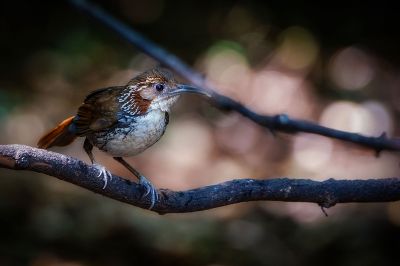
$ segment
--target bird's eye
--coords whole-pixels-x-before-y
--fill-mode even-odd
[[[164,90],[164,85],[159,83],[155,85],[155,89],[159,92],[160,92]]]

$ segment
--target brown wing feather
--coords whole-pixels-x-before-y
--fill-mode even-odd
[[[119,93],[125,88],[121,86],[116,87],[112,87],[101,89],[94,91],[88,95],[85,99],[84,103],[79,107],[77,115],[74,120],[74,124],[76,129],[76,134],[79,136],[83,136],[95,132],[103,130],[114,125],[117,121],[117,114],[119,106],[118,99],[117,100]]]

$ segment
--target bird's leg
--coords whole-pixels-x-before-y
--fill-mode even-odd
[[[144,176],[134,168],[130,165],[121,157],[115,157],[113,158],[124,166],[139,179],[139,184],[143,186],[146,190],[145,194],[142,196],[147,196],[149,193],[151,197],[151,204],[149,208],[150,209],[152,209],[157,201],[158,201],[158,194],[156,189],[152,183]]]
[[[95,160],[92,152],[93,146],[87,138],[86,138],[83,146],[85,151],[89,157],[93,166],[99,171],[99,173],[98,177],[102,176],[104,181],[104,184],[103,189],[105,189],[107,185],[108,181],[108,179],[112,180],[112,174],[103,166],[99,164],[97,164]]]

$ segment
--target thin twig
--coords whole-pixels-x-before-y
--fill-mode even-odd
[[[316,203],[325,208],[331,207],[338,203],[359,202],[384,202],[400,200],[400,178],[392,178],[361,180],[338,180],[330,179],[321,182],[304,179],[277,178],[268,180],[246,179],[238,179],[218,184],[185,191],[173,191],[165,189],[159,189],[160,199],[152,210],[160,214],[173,213],[194,212],[242,202],[263,200],[295,202],[307,202]],[[148,198],[141,198],[142,193],[141,186],[137,184],[117,176],[113,176],[104,190],[103,187],[103,179],[98,177],[98,169],[77,159],[57,153],[22,145],[0,145],[0,167],[18,170],[27,170],[49,175],[77,185],[110,198],[142,208],[147,209],[150,203]]]
[[[143,36],[102,9],[86,0],[69,0],[75,7],[86,12],[88,14],[104,24],[140,50],[173,70],[196,86],[205,90],[212,96],[212,100],[218,108],[235,111],[241,114],[247,118],[273,131],[280,131],[290,133],[307,132],[358,144],[375,150],[377,155],[383,150],[400,151],[400,139],[389,139],[384,132],[379,137],[371,137],[325,127],[319,125],[308,121],[292,119],[284,114],[273,116],[260,115],[256,113],[234,100],[217,93],[209,85],[202,75],[194,70],[177,57]]]

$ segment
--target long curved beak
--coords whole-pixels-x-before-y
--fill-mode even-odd
[[[207,96],[208,97],[212,97],[211,93],[203,89],[194,87],[188,85],[182,84],[178,84],[177,87],[177,89],[175,89],[169,92],[169,95],[174,96],[174,95],[178,95],[184,93],[193,93]]]

